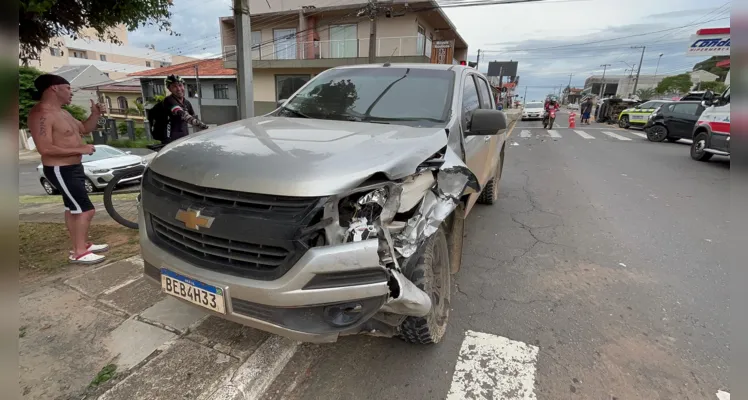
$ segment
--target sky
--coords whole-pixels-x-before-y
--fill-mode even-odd
[[[704,1],[700,0],[547,0],[529,3],[445,8],[446,13],[469,46],[469,61],[476,61],[477,49],[481,49],[480,70],[486,73],[489,61],[518,61],[519,93],[522,97],[527,86],[527,100],[542,100],[545,95],[569,84],[571,74],[571,87],[583,87],[585,78],[603,72],[602,64],[610,64],[605,74],[627,74],[640,59],[642,50],[631,46],[646,46],[641,74],[675,74],[688,71],[703,58],[684,56],[689,39],[699,28],[728,27],[732,2],[725,0]],[[129,34],[129,43],[135,46],[156,45],[156,50],[202,58],[219,55],[221,51],[218,18],[231,15],[231,0],[175,0],[173,9],[172,26],[181,36],[171,36],[152,27],[141,28]],[[336,0],[310,0],[310,4],[332,3]]]

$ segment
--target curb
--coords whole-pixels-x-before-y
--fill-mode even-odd
[[[253,353],[233,374],[227,383],[200,398],[215,400],[258,400],[264,398],[265,392],[280,374],[296,352],[300,343],[280,336],[273,335],[266,339],[260,347],[256,349]]]

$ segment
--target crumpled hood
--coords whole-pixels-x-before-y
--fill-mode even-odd
[[[336,194],[355,187],[375,173],[382,172],[392,180],[415,173],[417,166],[447,144],[447,134],[443,128],[416,128],[397,125],[295,118],[257,117],[216,127],[180,140],[165,147],[149,164],[154,172],[179,180],[206,187],[260,193],[293,196],[322,196]]]

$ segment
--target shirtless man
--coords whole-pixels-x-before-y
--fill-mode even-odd
[[[104,112],[104,104],[95,104],[91,99],[91,115],[86,121],[80,122],[61,107],[71,103],[72,91],[68,81],[58,75],[46,74],[38,77],[34,82],[37,92],[34,99],[40,101],[31,110],[28,117],[28,125],[37,150],[41,156],[44,176],[62,195],[65,208],[65,222],[71,238],[73,248],[69,256],[69,261],[73,263],[92,264],[103,262],[106,258],[98,253],[109,250],[109,246],[105,244],[94,244],[87,241],[90,224],[95,212],[94,208],[85,189],[85,176],[82,164],[82,155],[95,153],[95,147],[84,143],[82,136],[91,132],[96,128],[99,119]]]

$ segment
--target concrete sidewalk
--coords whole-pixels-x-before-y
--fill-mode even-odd
[[[259,399],[284,367],[296,350],[298,343],[217,318],[161,293],[157,285],[146,281],[142,273],[142,258],[133,258],[90,269],[79,275],[62,281],[53,280],[34,288],[23,288],[19,302],[21,311],[21,328],[19,335],[20,385],[24,399],[99,399],[120,400],[175,398],[220,399]],[[114,367],[115,371],[109,380],[104,372]],[[106,382],[89,386],[95,379]]]

